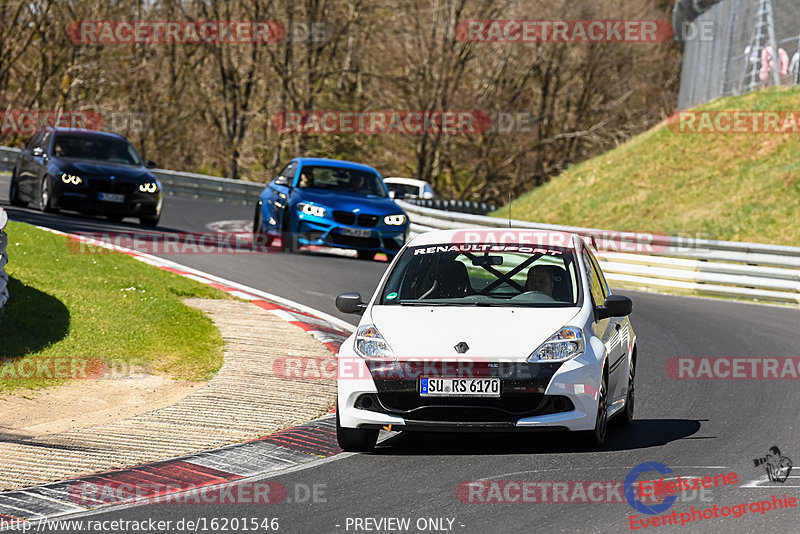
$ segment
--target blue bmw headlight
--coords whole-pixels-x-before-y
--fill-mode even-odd
[[[301,213],[318,217],[326,217],[326,210],[322,206],[318,206],[313,204],[305,203],[298,203],[297,207],[301,212]]]
[[[403,214],[398,214],[396,215],[389,215],[384,217],[384,224],[392,226],[399,226],[405,224],[408,218]]]

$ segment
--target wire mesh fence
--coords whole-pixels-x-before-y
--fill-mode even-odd
[[[673,25],[684,52],[683,66],[678,104],[680,110],[695,106],[722,96],[740,95],[766,86],[783,85],[796,85],[800,80],[800,7],[797,0],[677,0],[673,16]]]

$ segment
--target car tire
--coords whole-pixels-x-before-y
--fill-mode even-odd
[[[46,176],[41,180],[39,188],[38,209],[45,213],[54,212],[58,210],[53,206],[52,186],[49,177]]]
[[[341,427],[340,423],[338,407],[337,405],[336,422],[336,427],[337,441],[339,445],[344,451],[353,452],[368,452],[373,451],[377,441],[379,430],[375,429],[347,428]]]
[[[635,398],[635,388],[634,390],[636,360],[634,352],[629,368],[627,393],[625,403],[625,408],[617,419],[620,424],[624,425],[628,425],[632,423],[634,418]]]
[[[152,228],[157,226],[159,222],[159,215],[154,217],[141,217],[139,218],[141,226],[148,227]]]
[[[254,241],[258,235],[263,233],[262,222],[262,215],[261,211],[262,209],[262,203],[260,199],[256,204],[253,222],[253,226],[252,233]]]
[[[599,448],[604,445],[608,426],[608,408],[607,404],[608,386],[608,377],[605,368],[600,383],[600,387],[598,393],[598,405],[595,422],[595,429],[585,432],[585,444],[591,448]]]
[[[376,253],[372,251],[364,250],[357,250],[357,258],[360,260],[364,260],[368,261],[374,259]]]
[[[10,205],[18,207],[27,207],[27,202],[20,199],[19,194],[19,188],[17,182],[16,173],[16,169],[14,169],[10,180],[8,196]]]
[[[291,232],[291,221],[290,217],[287,213],[284,217],[281,232],[281,237],[283,249],[284,252],[291,253],[297,251],[299,247],[296,241],[296,235]],[[289,231],[286,231],[288,227]]]
[[[252,234],[252,242],[254,250],[263,250],[262,247],[269,247],[272,243],[272,236],[263,231],[262,204],[260,199],[256,204],[254,216]]]

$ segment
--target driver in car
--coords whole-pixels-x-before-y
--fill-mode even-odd
[[[313,178],[308,175],[305,173],[301,173],[299,187],[303,188],[307,188],[315,186],[314,185]]]
[[[350,188],[351,192],[362,193],[362,189],[364,188],[365,184],[365,177],[360,174],[354,174],[350,179]]]
[[[532,267],[528,270],[526,282],[526,289],[529,291],[537,291],[543,293],[552,298],[553,298],[554,282],[553,275],[550,269],[542,265]]]

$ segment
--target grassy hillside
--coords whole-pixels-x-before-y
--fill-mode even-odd
[[[539,222],[631,231],[654,231],[667,234],[700,233],[710,238],[792,245],[800,245],[800,134],[695,134],[677,133],[662,124],[607,153],[570,168],[550,182],[525,194],[511,204],[513,218]],[[718,100],[697,109],[702,110],[739,110],[800,111],[800,88],[779,88]],[[492,215],[508,217],[507,206]]]

